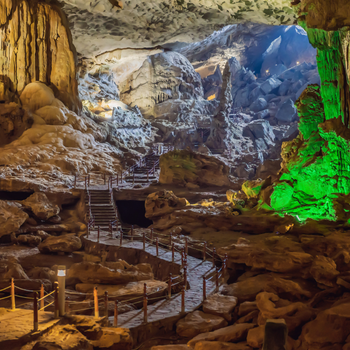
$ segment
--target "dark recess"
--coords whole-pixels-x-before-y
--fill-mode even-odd
[[[34,193],[34,191],[26,192],[16,192],[0,191],[0,200],[24,200],[26,199]]]
[[[120,216],[122,222],[131,225],[137,225],[145,228],[151,225],[153,222],[145,217],[145,202],[141,201],[129,200],[131,201],[124,200],[115,201],[118,208]]]

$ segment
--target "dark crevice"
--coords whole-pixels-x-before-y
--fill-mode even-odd
[[[126,224],[132,225],[136,225],[145,228],[151,226],[153,222],[145,217],[145,201],[125,200],[120,200],[116,202],[120,216],[121,221]]]

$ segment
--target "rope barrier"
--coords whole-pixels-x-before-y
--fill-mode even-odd
[[[0,292],[1,292],[10,288],[11,288],[11,285],[5,288],[0,290]]]
[[[54,301],[50,303],[43,307],[44,308],[42,308],[38,310],[41,311],[48,307],[49,306],[55,303],[54,302]]]
[[[40,292],[40,288],[39,290],[30,290],[26,289],[16,286],[14,287],[20,290],[25,291],[32,293],[36,292]]]
[[[33,297],[29,297],[17,295],[15,295],[16,297],[21,298],[34,300],[34,298]]]
[[[37,300],[40,301],[53,294],[54,292],[53,290],[52,292],[43,297]]]
[[[1,300],[3,300],[11,297],[11,295],[1,298],[0,299]]]

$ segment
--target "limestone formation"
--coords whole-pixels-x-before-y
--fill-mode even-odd
[[[228,321],[231,321],[232,317],[232,313],[237,304],[237,299],[236,297],[220,295],[221,294],[215,294],[210,296],[204,301],[203,306],[203,311],[210,314],[217,315],[223,317]]]
[[[41,253],[71,253],[81,249],[82,245],[80,238],[75,236],[74,234],[67,234],[65,235],[57,236],[53,236],[49,237],[42,242],[38,247]]]
[[[28,218],[28,214],[21,210],[21,205],[11,202],[0,200],[0,223],[1,227],[0,232],[0,236],[8,235],[16,232],[27,219]]]
[[[59,214],[60,210],[58,206],[51,203],[50,202],[47,197],[44,193],[37,192],[32,195],[22,202],[23,206],[30,209],[35,215],[38,219],[47,221],[50,218]]]

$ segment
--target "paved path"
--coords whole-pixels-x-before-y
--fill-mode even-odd
[[[202,304],[203,292],[202,288],[203,284],[203,276],[212,270],[212,262],[208,261],[204,261],[188,256],[187,261],[188,268],[187,279],[190,286],[185,292],[185,313],[192,312]],[[181,315],[181,294],[173,296],[170,300],[162,300],[153,304],[148,306],[148,324],[155,322],[173,319]],[[136,310],[118,316],[118,326],[131,329],[138,327],[144,324],[144,319],[143,310]],[[119,246],[119,239],[111,239],[107,233],[101,233],[100,243],[112,246]],[[122,247],[143,250],[143,243],[138,241],[130,241],[124,240]],[[172,253],[160,247],[158,258],[170,262],[172,261]],[[214,291],[215,287],[215,280],[212,279],[207,281],[207,295]],[[156,257],[156,247],[146,243],[146,252]],[[97,237],[97,232],[91,232],[88,240],[96,243]],[[181,257],[180,253],[175,253],[175,263],[181,266]],[[113,322],[113,317],[109,317],[112,324]]]
[[[32,332],[33,328],[33,311],[29,310],[17,309],[13,311],[12,310],[0,308],[0,349],[9,349],[14,348],[20,344],[27,342],[32,339],[50,329],[61,320],[57,319],[53,319],[53,313],[51,312],[39,311],[39,331],[35,333]]]

